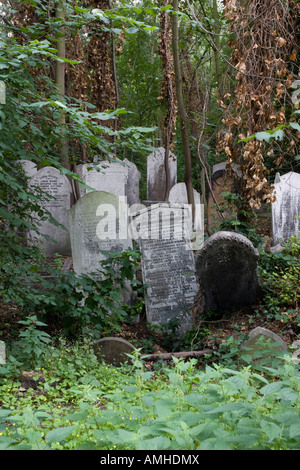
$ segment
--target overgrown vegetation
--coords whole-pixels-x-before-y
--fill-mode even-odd
[[[270,201],[275,172],[299,171],[299,112],[291,101],[293,79],[298,78],[299,58],[299,4],[293,0],[279,2],[226,0],[222,9],[218,1],[180,2],[172,30],[173,7],[177,10],[177,2],[143,0],[133,5],[122,1],[66,1],[57,2],[6,0],[1,2],[0,59],[0,79],[6,90],[6,103],[0,103],[0,334],[7,347],[6,363],[0,366],[0,449],[50,450],[101,449],[189,450],[200,449],[300,449],[299,401],[300,385],[299,365],[291,345],[298,340],[300,329],[299,309],[300,249],[299,234],[291,238],[280,253],[270,253],[258,229],[258,220],[253,210],[264,200]],[[99,161],[111,155],[134,160],[144,177],[146,170],[145,154],[162,144],[173,149],[178,157],[178,181],[185,180],[188,145],[190,172],[187,178],[200,193],[204,203],[212,166],[226,157],[229,163],[240,163],[245,185],[241,194],[225,193],[220,229],[240,232],[248,237],[259,250],[259,270],[263,294],[257,305],[235,312],[209,312],[201,317],[199,323],[183,337],[178,336],[178,320],[155,328],[143,322],[143,334],[129,337],[137,348],[137,354],[128,358],[128,364],[118,368],[97,361],[92,349],[92,341],[106,335],[126,335],[126,328],[134,328],[133,318],[144,313],[144,292],[135,277],[141,254],[136,250],[110,254],[99,268],[100,282],[89,276],[78,276],[72,271],[62,271],[63,259],[58,256],[51,261],[26,243],[26,231],[33,228],[32,213],[52,218],[40,205],[41,194],[33,194],[17,162],[27,158],[40,166],[54,166],[73,181],[73,199],[77,198],[79,179],[74,170],[77,163]],[[269,327],[288,338],[290,353],[269,365],[259,365],[239,348],[250,329],[257,325]],[[148,363],[142,355],[158,350],[177,351],[206,349],[211,352],[200,360]],[[180,128],[175,91],[172,39],[175,23],[179,59],[176,77],[184,112],[184,125]],[[133,305],[123,305],[122,292],[129,285],[137,295]],[[64,66],[65,88],[63,93],[54,68],[59,64]],[[63,37],[66,47],[66,55],[57,57]],[[146,198],[145,177],[141,182],[141,200]]]
[[[268,450],[282,450],[299,449],[300,442],[299,411],[300,375],[297,367],[288,356],[275,369],[263,367],[263,374],[254,367],[231,368],[215,364],[202,370],[197,367],[196,360],[185,361],[176,359],[168,366],[161,366],[156,370],[149,370],[138,353],[128,358],[128,364],[118,368],[99,363],[87,345],[74,345],[70,348],[67,344],[61,343],[56,347],[45,347],[40,367],[36,373],[42,376],[37,386],[26,391],[10,379],[9,375],[16,363],[10,362],[5,369],[6,378],[1,380],[0,449],[51,450],[133,450],[197,450],[212,449],[241,450],[245,449]]]

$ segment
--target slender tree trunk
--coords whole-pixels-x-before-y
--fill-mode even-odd
[[[220,47],[220,39],[219,35],[220,33],[219,20],[218,11],[217,0],[213,0],[213,8],[214,30],[215,34],[214,43],[215,43],[214,54],[215,64],[216,76],[218,88],[219,93],[222,95],[221,84],[221,76],[220,57],[220,53],[219,55]]]
[[[65,63],[57,60],[56,63],[56,71],[55,78],[59,96],[63,99],[65,95]],[[62,26],[59,30],[59,33],[57,37],[57,56],[65,59],[66,53],[64,29]],[[62,143],[62,162],[65,168],[71,169],[70,168],[68,156],[68,144],[65,138],[63,136]],[[56,18],[61,20],[65,20],[65,0],[60,0],[57,5],[56,10]],[[58,120],[64,130],[66,123],[66,116],[64,111],[62,110],[61,114]]]
[[[188,202],[192,206],[193,220],[194,218],[195,210],[191,171],[192,167],[191,155],[188,136],[187,116],[183,98],[182,85],[182,77],[179,54],[178,41],[178,16],[176,13],[172,15],[172,45],[173,49],[174,65],[176,89],[177,98],[180,121],[185,163],[185,182],[187,190]],[[173,0],[173,10],[178,13],[178,0]]]

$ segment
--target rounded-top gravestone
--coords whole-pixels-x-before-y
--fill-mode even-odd
[[[129,342],[122,338],[114,337],[106,337],[95,341],[93,346],[94,352],[99,361],[103,359],[105,363],[114,365],[118,366],[125,362],[129,361],[127,354],[131,354],[135,351],[135,347]]]
[[[216,233],[206,240],[202,248],[198,251],[196,261],[196,271],[204,296],[204,311],[219,311],[237,308],[255,303],[260,290],[260,286],[257,266],[259,254],[250,241],[243,235],[232,232],[221,231]]]

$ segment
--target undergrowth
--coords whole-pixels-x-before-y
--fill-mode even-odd
[[[171,363],[152,368],[143,359],[139,351],[128,357],[128,363],[117,368],[97,361],[89,344],[69,344],[62,342],[55,347],[47,345],[39,369],[35,372],[43,375],[43,381],[38,381],[36,389],[22,389],[15,373],[18,365],[11,359],[1,368],[0,411],[0,449],[49,450],[184,450],[224,449],[233,450],[249,449],[262,450],[272,449],[277,450],[300,449],[300,376],[298,366],[291,355],[287,354],[276,366],[258,368],[248,365],[232,368],[215,364],[201,368],[195,359],[186,361],[174,358]]]

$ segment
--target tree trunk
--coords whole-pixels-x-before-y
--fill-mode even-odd
[[[217,84],[219,93],[222,95],[221,84],[221,77],[220,56],[220,36],[219,38],[220,31],[219,22],[218,9],[217,0],[213,0],[213,11],[214,27],[213,25],[215,35],[214,40],[215,45],[214,50],[215,67]]]
[[[65,63],[57,60],[56,63],[56,70],[55,79],[58,90],[58,93],[61,99],[64,99],[65,93]],[[65,58],[66,54],[64,30],[65,28],[61,27],[57,36],[57,56],[60,57]],[[65,138],[63,136],[62,141],[62,163],[65,168],[70,169],[69,161],[68,156],[68,144]],[[56,12],[56,18],[63,20],[65,19],[65,0],[61,0],[57,5]],[[62,110],[58,121],[61,125],[63,131],[65,129],[66,121],[66,116],[64,111]]]
[[[176,13],[172,15],[172,43],[174,63],[176,90],[179,114],[180,118],[181,130],[184,154],[185,162],[185,182],[187,190],[188,202],[192,206],[193,220],[194,220],[195,209],[191,170],[192,170],[191,154],[190,149],[188,135],[188,129],[186,111],[183,98],[182,87],[182,78],[179,54],[178,41],[178,15]],[[173,0],[173,10],[178,13],[178,0]]]

